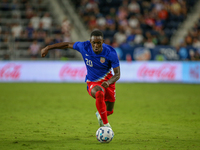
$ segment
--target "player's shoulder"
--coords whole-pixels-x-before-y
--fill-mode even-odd
[[[75,49],[82,53],[86,50],[89,49],[90,45],[90,42],[89,41],[85,41],[81,42],[82,41],[78,41],[73,44],[73,49]]]
[[[107,53],[107,55],[114,53],[116,53],[115,49],[111,46],[107,44],[103,43],[103,48],[105,48]]]
[[[78,41],[74,43],[77,44],[78,44],[82,46],[86,47],[90,45],[90,41],[84,41],[80,42],[82,41]]]
[[[90,41],[83,41],[82,44],[84,47],[87,47],[91,45]]]

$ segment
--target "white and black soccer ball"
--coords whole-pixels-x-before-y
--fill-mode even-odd
[[[102,126],[104,127],[100,127],[96,132],[96,136],[97,140],[101,143],[110,143],[108,142],[112,141],[113,137],[114,137],[114,133],[112,129],[109,127]]]

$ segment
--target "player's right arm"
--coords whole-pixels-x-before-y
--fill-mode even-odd
[[[44,57],[46,56],[49,50],[54,49],[65,49],[69,48],[73,49],[73,47],[74,43],[70,42],[60,42],[62,43],[58,43],[51,45],[49,45],[42,49],[41,50],[41,56]]]

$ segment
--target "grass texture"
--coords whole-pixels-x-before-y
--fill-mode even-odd
[[[86,90],[86,84],[80,83],[0,83],[0,150],[90,150],[181,150],[200,150],[200,85],[192,84],[171,84],[125,83],[116,83],[116,102],[113,115],[109,116],[108,118],[115,134],[114,138],[110,143],[106,144],[99,143],[96,139],[95,135],[96,131],[99,127],[95,114],[96,110],[95,104],[95,100],[89,96]]]

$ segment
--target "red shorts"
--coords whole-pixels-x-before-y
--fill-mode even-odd
[[[114,83],[108,86],[110,87],[106,88],[105,88],[101,86],[102,82],[87,82],[87,90],[90,95],[91,96],[92,96],[91,93],[92,88],[96,86],[97,85],[103,88],[103,89],[105,93],[105,101],[114,102],[115,102],[115,95],[116,97],[115,88],[115,83]]]

